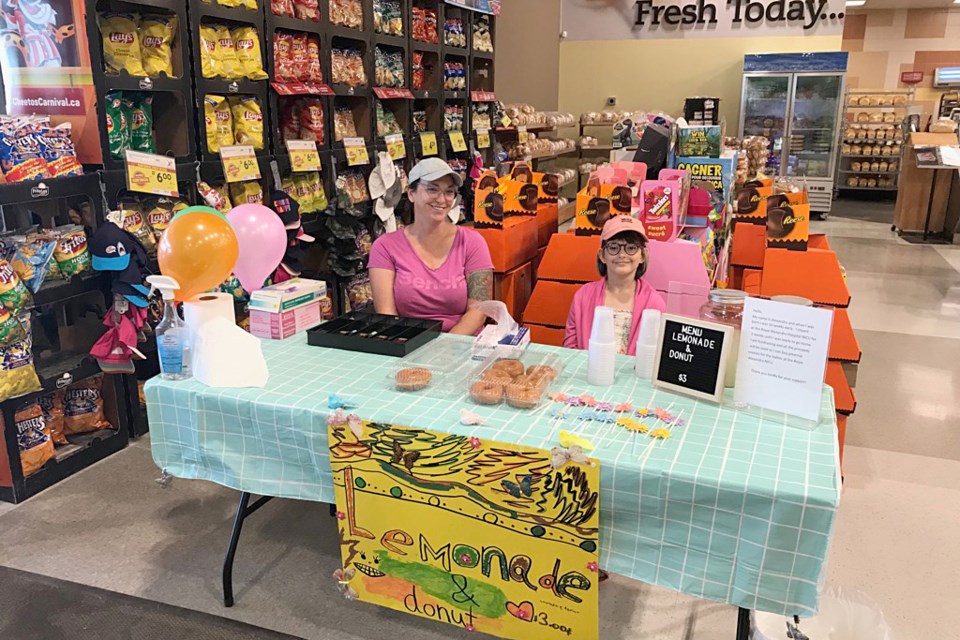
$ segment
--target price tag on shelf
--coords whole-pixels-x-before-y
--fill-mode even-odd
[[[420,134],[423,152],[423,156],[434,156],[438,154],[438,146],[435,132],[430,131],[422,132]]]
[[[172,157],[127,150],[126,155],[127,188],[132,191],[171,197],[179,196],[177,180],[175,161]]]
[[[527,144],[529,137],[526,126],[517,126],[518,142],[521,144]]]
[[[396,161],[405,158],[405,147],[402,134],[391,134],[384,137],[387,147],[387,151],[392,160]]]
[[[285,142],[290,158],[291,170],[294,172],[302,172],[321,171],[321,165],[316,143],[315,141],[301,140],[288,140]]]
[[[369,164],[369,157],[364,138],[344,138],[343,141],[345,147],[347,158],[347,162],[349,166],[356,166]]]
[[[254,149],[251,145],[232,145],[220,147],[220,153],[225,179],[229,183],[241,182],[261,179],[261,175]]]
[[[482,149],[489,148],[491,143],[489,129],[482,128],[476,130],[477,142],[477,148]]]
[[[449,134],[452,148],[454,152],[462,152],[467,150],[467,145],[463,133],[460,131],[451,131]]]

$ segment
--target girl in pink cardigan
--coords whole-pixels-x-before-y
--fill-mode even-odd
[[[615,335],[618,354],[634,355],[640,322],[644,310],[649,309],[665,310],[666,305],[661,295],[641,278],[647,267],[647,239],[643,225],[638,219],[628,216],[616,216],[605,223],[601,235],[601,248],[597,257],[597,266],[602,279],[584,285],[575,295],[568,315],[563,346],[568,348],[587,349],[595,310],[600,305],[614,308]]]

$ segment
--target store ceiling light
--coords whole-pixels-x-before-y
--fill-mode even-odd
[[[848,0],[844,3],[846,7],[858,7],[866,5],[866,0]],[[960,3],[960,0],[956,0],[954,1]]]

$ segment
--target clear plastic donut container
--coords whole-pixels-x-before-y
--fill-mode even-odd
[[[467,396],[473,404],[490,406],[504,404],[516,409],[527,410],[540,406],[547,398],[548,394],[563,373],[563,362],[557,355],[548,353],[538,353],[527,351],[520,359],[492,356],[483,362],[468,379]]]
[[[391,390],[407,393],[418,393],[452,399],[462,392],[459,382],[471,375],[477,363],[470,359],[472,340],[436,340],[393,363],[388,371],[387,384]]]

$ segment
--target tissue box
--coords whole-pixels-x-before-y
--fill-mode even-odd
[[[326,297],[326,282],[297,278],[255,291],[251,294],[250,307],[250,333],[258,337],[276,339],[284,339],[317,325],[322,321],[321,300]]]
[[[484,360],[494,354],[503,358],[520,358],[531,342],[529,329],[521,327],[516,333],[500,337],[497,325],[487,325],[474,340],[471,355],[474,360]]]

